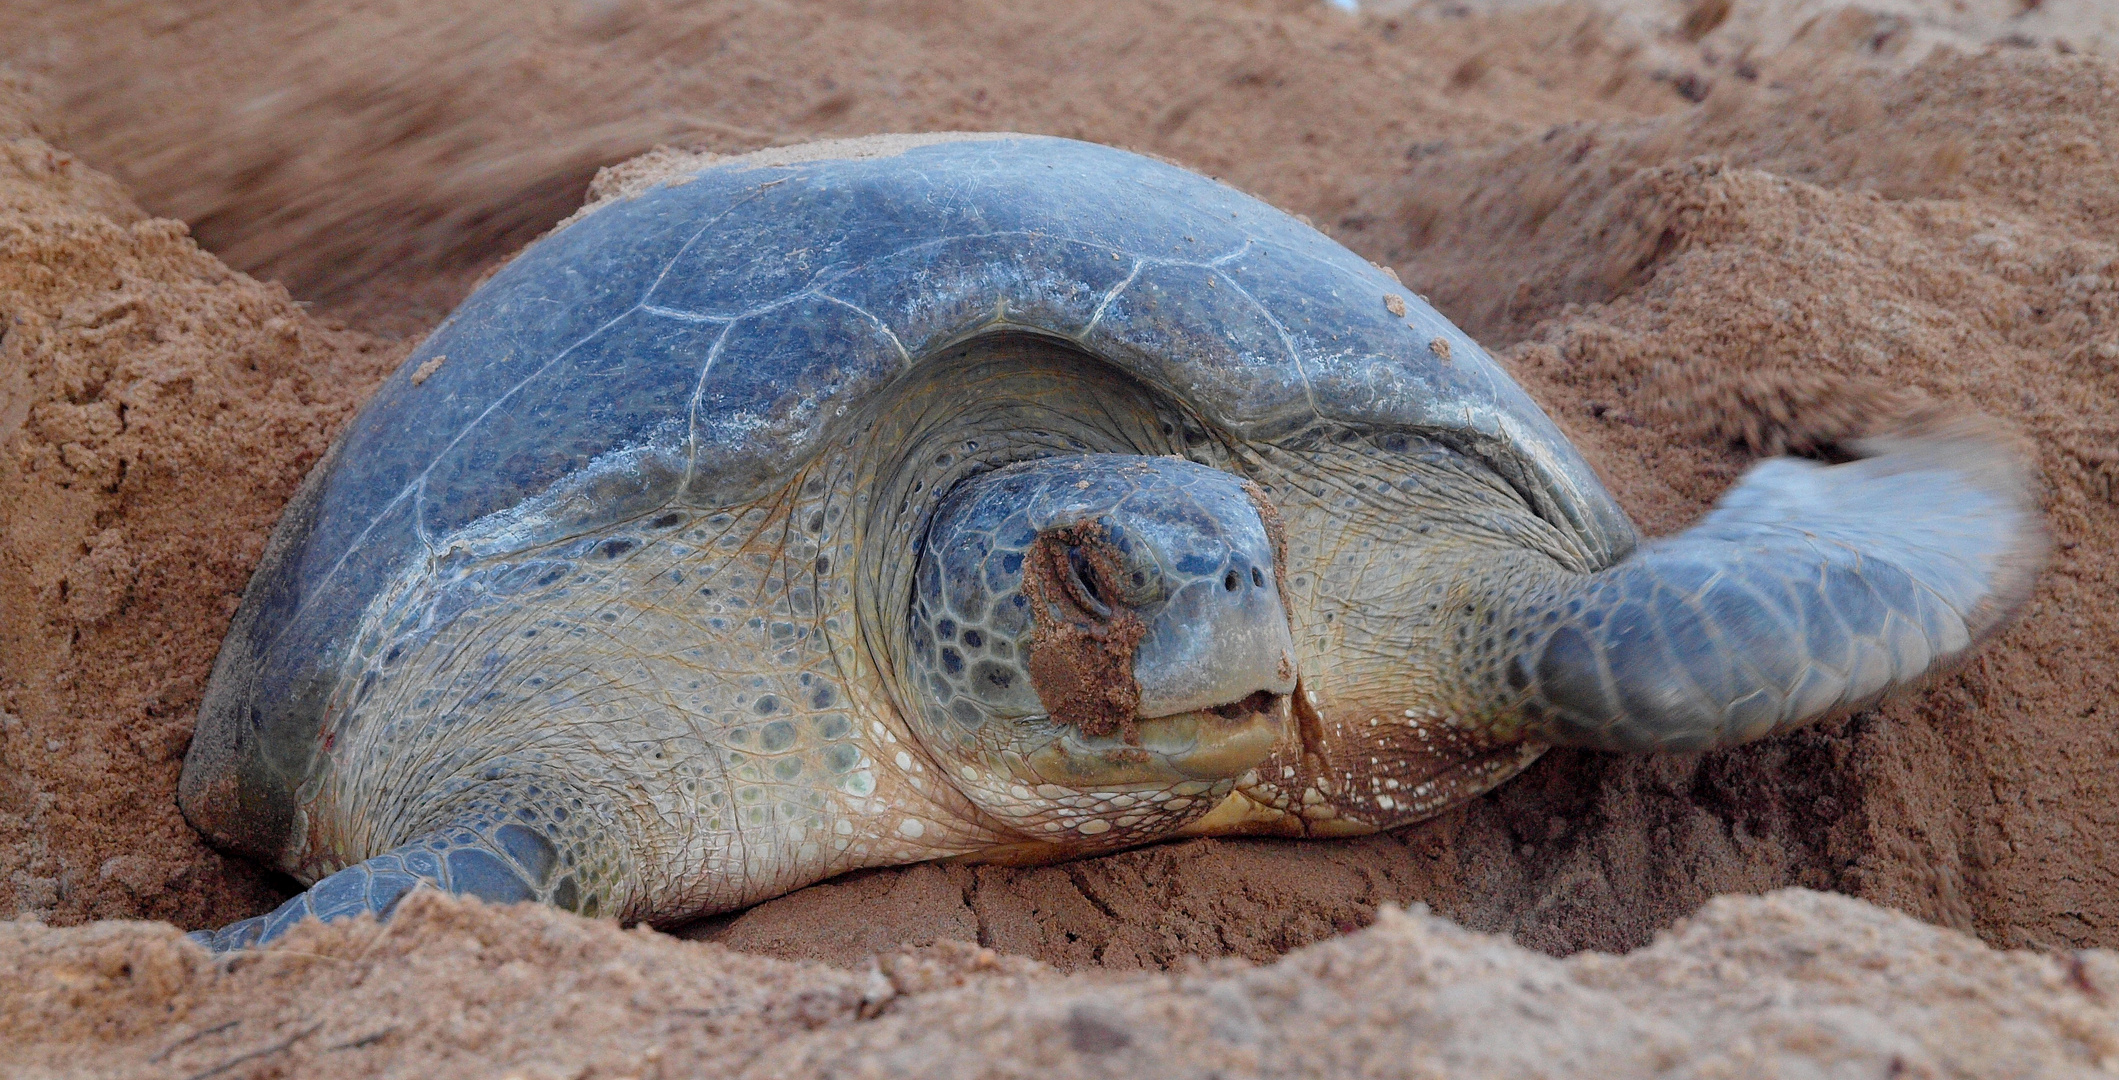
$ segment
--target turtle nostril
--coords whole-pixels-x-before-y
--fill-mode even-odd
[[[1264,588],[1265,581],[1261,570],[1254,566],[1251,570],[1251,576],[1254,587]]]
[[[1230,569],[1225,576],[1223,582],[1224,587],[1227,591],[1234,592],[1239,588],[1240,583],[1240,579],[1236,571]]]

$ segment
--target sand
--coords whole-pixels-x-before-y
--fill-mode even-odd
[[[126,1072],[204,1019],[249,1015],[229,1055],[296,1034],[276,998],[344,966],[283,959],[220,973],[133,918],[207,927],[271,908],[289,884],[205,848],[173,808],[178,766],[212,654],[277,510],[359,401],[485,270],[578,206],[595,169],[663,143],[727,152],[872,131],[996,128],[1067,134],[1144,150],[1221,177],[1306,217],[1402,278],[1493,349],[1576,440],[1645,530],[1680,529],[1760,453],[1822,452],[1924,405],[1975,409],[2016,428],[2041,470],[2055,559],[2020,624],[1963,669],[1890,706],[1731,752],[1639,758],[1556,751],[1496,793],[1420,827],[1351,842],[1188,841],[1050,868],[922,866],[832,881],[683,933],[801,967],[529,913],[444,904],[415,939],[441,956],[492,935],[556,935],[634,972],[627,1000],[683,980],[773,1010],[862,983],[870,955],[954,939],[1045,964],[980,1012],[937,999],[883,1042],[789,1042],[775,1069],[888,1058],[944,1019],[1027,1062],[1047,1060],[1006,1025],[1070,994],[1171,994],[1203,956],[1261,963],[1383,921],[1255,976],[1296,986],[1319,956],[1423,986],[1463,974],[1392,935],[1441,935],[1528,979],[1618,963],[1601,991],[1739,948],[1768,916],[1727,902],[1645,954],[1556,961],[1385,910],[1406,903],[1549,954],[1640,949],[1716,896],[1805,885],[1897,909],[1949,933],[1834,898],[1775,894],[1799,932],[1905,954],[1924,980],[1958,962],[2046,972],[2024,1010],[2107,1001],[2109,983],[1978,945],[2064,951],[2119,945],[2119,674],[2106,645],[2119,634],[2119,71],[2094,34],[2022,29],[2005,13],[1894,46],[1878,15],[1827,11],[1801,24],[1746,3],[1701,35],[1683,29],[1699,4],[1342,14],[1316,5],[1217,2],[812,4],[460,2],[441,20],[426,5],[54,1],[0,13],[0,490],[0,911],[68,930],[15,924],[0,951],[106,1019],[39,1029],[47,1067]],[[408,1045],[466,1047],[625,980],[545,996],[531,991],[578,954],[538,945],[474,1024],[460,1008],[405,1012],[391,1038],[338,1052],[348,1062],[529,1062],[539,1044],[502,1039],[491,1058],[411,1055]],[[1877,988],[1856,1028],[1934,1054],[1937,1027],[2018,1017],[2000,990],[1922,1015],[1850,956],[1834,955],[1830,976]],[[1671,1022],[1679,1062],[1757,1034],[1685,1003],[1707,983],[1674,981],[1625,1007]],[[447,1001],[471,978],[384,943],[361,968]],[[1585,1045],[1616,1047],[1588,999],[1551,1008]],[[263,1072],[365,1035],[335,1018]],[[615,1018],[578,1060],[614,1062],[640,1031]],[[1975,1074],[1988,1048],[1968,1036],[1934,1074]],[[1379,1051],[1407,1045],[1379,1012],[1360,1028]],[[2054,1020],[2037,1052],[2096,1041]],[[751,1015],[744,1037],[778,1045],[787,1024]],[[1801,983],[1798,948],[1757,962]],[[1390,1049],[1404,1076],[1431,1059]],[[2050,0],[2025,19],[2074,17]]]
[[[122,915],[196,922],[275,902],[273,886],[203,848],[170,799],[197,703],[223,630],[280,507],[369,388],[399,357],[370,338],[315,323],[280,287],[238,276],[190,240],[184,223],[144,215],[115,184],[37,138],[34,125],[19,107],[0,123],[0,374],[7,394],[0,410],[0,532],[1,646],[6,674],[0,700],[0,908],[67,920]]]
[[[1389,908],[1363,933],[1307,947],[1266,968],[1231,960],[1190,963],[1170,972],[1071,974],[965,943],[885,953],[856,970],[775,960],[526,906],[500,910],[427,892],[407,899],[391,923],[308,924],[272,950],[219,965],[164,925],[108,922],[63,929],[0,923],[0,948],[21,974],[0,987],[0,1038],[14,1050],[12,1076],[594,1077],[1318,1077],[2092,1077],[2119,1071],[2119,954],[2098,950],[2056,955],[1996,952],[1968,937],[1843,897],[1790,889],[1764,897],[1721,898],[1656,943],[1623,957],[1587,952],[1559,961],[1429,915]]]

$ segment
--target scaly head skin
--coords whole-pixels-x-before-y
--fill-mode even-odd
[[[1023,463],[970,479],[946,497],[922,546],[910,610],[910,650],[902,675],[911,727],[974,807],[1026,841],[994,856],[1038,857],[1122,847],[1165,836],[1209,809],[1280,740],[1298,664],[1278,580],[1278,519],[1257,488],[1233,475],[1180,459],[1092,453]]]

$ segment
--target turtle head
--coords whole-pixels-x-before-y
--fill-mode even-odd
[[[1279,582],[1280,540],[1277,517],[1256,486],[1228,473],[1179,459],[1091,453],[1018,464],[966,480],[940,505],[920,554],[909,615],[908,693],[915,732],[974,804],[1040,841],[1104,847],[1165,834],[1198,815],[1268,754],[1283,729],[1296,674],[1295,651]]]

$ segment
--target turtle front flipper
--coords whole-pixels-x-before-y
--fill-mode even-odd
[[[189,937],[218,953],[267,944],[307,917],[329,922],[370,912],[386,918],[407,893],[424,886],[500,903],[537,900],[593,916],[607,903],[591,888],[583,888],[577,872],[555,844],[537,828],[501,814],[484,812],[467,815],[458,823],[330,875],[266,915],[243,919],[214,931],[195,931]]]
[[[1524,738],[1608,750],[1696,749],[1744,742],[1866,704],[1951,662],[2006,623],[2027,597],[2047,546],[2027,475],[2017,459],[1998,439],[1961,423],[1946,430],[1872,440],[1855,447],[1864,457],[1832,467],[1798,459],[1772,460],[1752,468],[1695,528],[1649,545],[1596,575],[1566,575],[1520,594],[1496,655]]]

